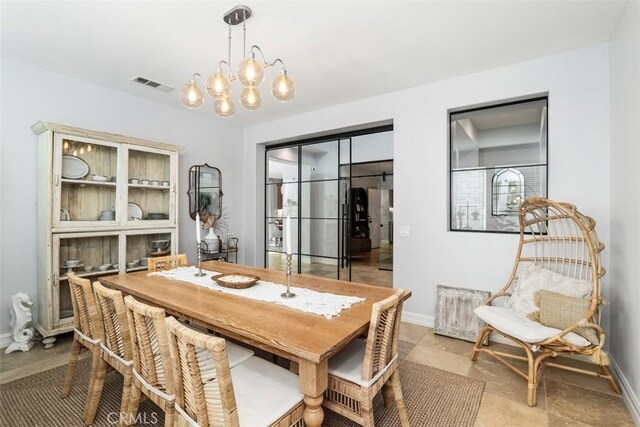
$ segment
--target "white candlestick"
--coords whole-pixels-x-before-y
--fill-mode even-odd
[[[196,240],[199,245],[201,242],[201,225],[199,213],[197,213],[196,216]]]
[[[286,252],[288,255],[292,254],[292,250],[291,225],[291,219],[289,215],[287,215],[285,226],[286,236]]]

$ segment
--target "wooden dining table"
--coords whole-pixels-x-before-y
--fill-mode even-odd
[[[373,304],[394,294],[395,289],[297,274],[292,274],[291,286],[340,295],[364,297],[364,302],[357,303],[344,310],[338,316],[328,319],[323,316],[300,311],[277,304],[269,303],[206,288],[186,282],[170,280],[159,276],[149,276],[146,271],[132,273],[101,277],[100,281],[104,286],[119,290],[144,302],[164,308],[168,313],[209,329],[222,335],[248,344],[297,363],[299,367],[299,387],[304,396],[304,421],[309,427],[321,426],[324,416],[322,407],[323,395],[328,385],[328,359],[356,337],[367,332]],[[214,261],[202,262],[203,270],[222,273],[243,273],[258,276],[267,281],[286,284],[285,272]],[[410,297],[411,293],[406,291],[405,298]]]

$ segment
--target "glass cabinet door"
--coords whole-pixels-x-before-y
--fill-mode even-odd
[[[79,276],[93,281],[104,275],[115,274],[119,272],[119,235],[116,231],[111,233],[94,233],[90,235],[83,233],[54,234],[53,239],[54,250],[52,258],[54,275],[53,298],[53,306],[54,324],[62,325],[73,321],[73,311],[67,273],[73,272]]]
[[[52,221],[54,227],[66,228],[91,225],[115,225],[119,220],[117,213],[117,183],[119,152],[118,145],[79,137],[68,137],[64,135],[57,135],[54,144],[53,206]]]
[[[150,231],[130,232],[126,234],[125,253],[125,267],[124,271],[130,272],[148,269],[148,262],[149,258],[153,257],[170,255],[176,253],[177,242],[175,238],[175,233],[170,229],[160,229]]]
[[[172,172],[176,166],[176,159],[171,153],[162,150],[130,148],[127,151],[128,155],[127,166],[128,174],[127,178],[128,196],[125,220],[129,225],[133,222],[140,222],[140,226],[150,226],[146,221],[172,223],[176,220],[172,215],[171,207],[174,203],[175,176]]]

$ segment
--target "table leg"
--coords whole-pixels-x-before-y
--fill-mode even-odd
[[[328,384],[328,361],[326,359],[319,363],[315,363],[301,359],[299,361],[299,372],[300,390],[304,395],[305,407],[303,416],[306,426],[311,427],[321,427],[324,417],[324,412],[322,408],[323,396]]]

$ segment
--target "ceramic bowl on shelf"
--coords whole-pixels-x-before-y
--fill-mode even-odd
[[[142,257],[144,258],[141,258],[139,263],[141,267],[142,266],[148,266],[148,258],[146,257]]]
[[[150,255],[154,256],[163,255],[165,254],[163,253],[169,250],[169,246],[172,242],[169,240],[152,240],[151,243],[151,250]]]
[[[113,269],[119,269],[119,264],[113,264]]]
[[[170,181],[162,181],[161,184],[164,187],[169,187],[170,185]]]
[[[150,184],[150,180],[146,179],[141,179],[140,182],[140,184],[144,185],[148,185]]]
[[[139,184],[139,179],[135,178],[130,178],[129,181],[129,183],[134,184]]]
[[[108,270],[111,266],[111,264],[102,264],[99,268],[100,271],[104,271]]]
[[[65,261],[65,265],[68,267],[74,267],[78,266],[81,262],[81,260],[77,259],[73,260],[69,260]]]
[[[85,272],[91,272],[94,268],[94,267],[90,265],[85,265],[87,266],[83,266],[85,267],[83,268]]]
[[[150,183],[150,185],[155,186],[160,186],[160,181],[156,180],[151,180]]]
[[[109,182],[117,182],[117,178],[116,176],[112,176],[109,178]]]
[[[100,221],[111,221],[115,220],[115,211],[101,211],[99,218]]]
[[[93,174],[91,176],[91,180],[93,181],[102,182],[106,182],[108,181],[108,177],[103,175],[99,175]]]
[[[164,213],[160,213],[152,212],[147,215],[147,220],[164,220],[169,219],[169,215]]]
[[[127,262],[127,267],[132,268],[134,268],[138,266],[139,264],[139,260],[133,260],[129,262]]]

